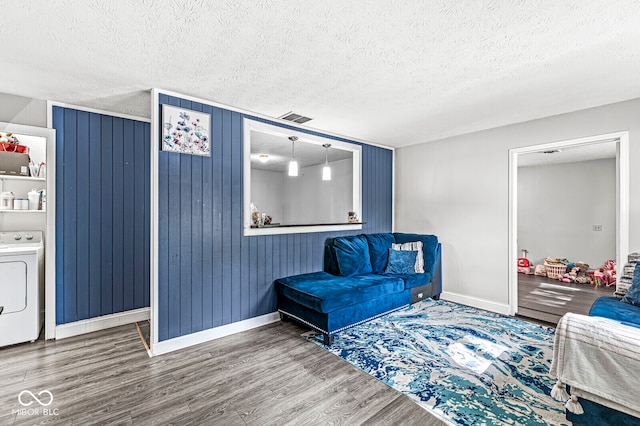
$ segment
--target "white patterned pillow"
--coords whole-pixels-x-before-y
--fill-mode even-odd
[[[421,241],[409,242],[402,244],[393,243],[391,248],[395,250],[412,251],[417,251],[416,261],[415,266],[415,273],[424,273],[424,267],[423,250],[422,252],[423,244]]]

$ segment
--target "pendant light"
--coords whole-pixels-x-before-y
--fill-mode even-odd
[[[326,181],[330,181],[331,179],[331,169],[328,164],[328,150],[331,145],[327,143],[322,145],[325,149],[325,166],[323,167],[322,174],[322,180]]]
[[[292,144],[292,150],[291,159],[289,163],[288,170],[288,176],[298,177],[298,163],[295,159],[295,151],[294,144],[298,139],[299,138],[295,136],[291,136],[287,139],[291,140]]]

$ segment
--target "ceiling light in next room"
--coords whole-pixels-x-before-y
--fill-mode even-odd
[[[263,163],[267,163],[269,160],[269,156],[266,154],[260,154],[259,157],[259,161]]]
[[[327,143],[322,145],[325,149],[325,166],[323,167],[322,176],[322,180],[326,181],[330,181],[331,179],[331,168],[329,167],[328,160],[328,150],[330,146],[332,145]]]
[[[288,170],[288,176],[290,176],[294,177],[298,176],[298,163],[295,159],[295,149],[294,145],[296,140],[299,138],[295,136],[291,136],[287,139],[291,140],[292,146],[292,150],[291,159],[289,163]]]

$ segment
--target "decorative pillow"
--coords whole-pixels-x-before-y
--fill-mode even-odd
[[[420,241],[413,242],[409,242],[401,244],[392,243],[392,250],[403,251],[417,251],[416,262],[415,260],[414,271],[416,273],[424,273],[424,268],[423,249],[423,243]]]
[[[622,303],[623,302],[636,306],[640,306],[640,262],[635,268],[631,286],[627,291],[625,295],[622,299]]]
[[[372,273],[368,244],[366,240],[363,236],[355,236],[353,237],[338,237],[334,239],[333,247],[340,275],[345,276],[350,276],[358,274]]]
[[[418,254],[418,251],[412,250],[401,250],[389,249],[389,258],[385,273],[398,274],[407,274],[414,273],[415,269],[416,258]]]

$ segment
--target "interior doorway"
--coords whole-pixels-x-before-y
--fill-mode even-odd
[[[583,283],[576,283],[571,276],[569,282],[560,282],[558,275],[539,276],[517,273],[518,258],[524,257],[521,248],[530,249],[530,261],[534,264],[542,263],[547,256],[573,257],[566,262],[588,263],[590,270],[600,268],[607,258],[615,259],[618,265],[626,258],[628,251],[628,132],[616,133],[510,150],[510,269],[509,273],[510,309],[512,314],[518,314],[554,323],[566,312],[587,313],[591,304],[597,297],[612,294],[616,287],[598,287]],[[589,203],[588,198],[602,194],[597,203]],[[562,198],[567,197],[563,207]]]

